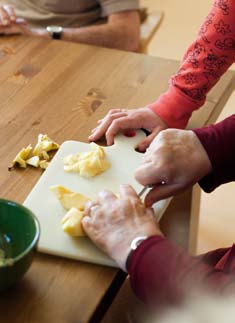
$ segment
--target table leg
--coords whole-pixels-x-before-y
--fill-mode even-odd
[[[200,200],[200,188],[197,184],[193,187],[178,195],[174,197],[170,203],[160,222],[160,226],[163,232],[169,239],[174,241],[180,245],[194,255],[196,253],[197,241],[198,230],[199,224]]]
[[[104,323],[111,323],[109,322],[116,323],[146,323],[147,319],[151,314],[149,310],[135,295],[131,288],[129,278],[126,279],[117,296],[101,322]]]

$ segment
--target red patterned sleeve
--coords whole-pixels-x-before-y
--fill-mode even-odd
[[[157,101],[149,106],[152,110],[162,118],[168,126],[181,129],[185,128],[193,112],[204,104],[207,94],[210,90],[235,60],[235,0],[215,0],[211,10],[200,29],[196,40],[191,44],[186,53],[177,74],[170,79],[170,85],[168,91],[161,95]]]

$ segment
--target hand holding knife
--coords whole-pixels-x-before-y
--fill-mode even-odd
[[[141,196],[145,193],[147,189],[150,189],[154,187],[150,185],[145,185],[147,186],[144,186],[138,194],[138,197],[141,198]],[[162,181],[161,184],[164,185],[167,183],[164,181]]]

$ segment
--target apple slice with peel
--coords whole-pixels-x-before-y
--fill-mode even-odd
[[[82,222],[81,224],[82,219],[85,214],[85,205],[90,199],[79,193],[74,192],[62,186],[56,185],[49,188],[56,196],[59,200],[63,207],[68,211],[61,221],[63,231],[67,233],[72,236],[84,236],[85,233],[82,227]]]
[[[50,189],[56,196],[59,200],[62,205],[66,210],[70,210],[73,207],[81,211],[84,211],[85,207],[85,205],[90,199],[79,193],[74,192],[62,186],[56,185],[55,186],[51,186]]]
[[[85,213],[84,211],[81,211],[73,207],[72,207],[61,220],[62,226],[63,231],[72,236],[76,237],[81,236],[79,237],[84,236],[86,235],[83,229],[82,224],[82,218],[84,217]]]

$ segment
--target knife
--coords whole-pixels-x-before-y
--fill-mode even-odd
[[[140,197],[145,193],[147,189],[150,189],[154,187],[151,185],[147,185],[145,186],[144,186],[138,194],[138,197]],[[165,185],[167,183],[165,181],[161,181],[161,185]]]
[[[144,186],[138,194],[138,197],[141,197],[146,191],[146,190],[150,188],[150,186],[146,185],[148,186]]]

